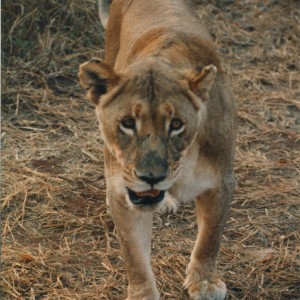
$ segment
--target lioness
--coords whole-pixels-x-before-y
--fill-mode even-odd
[[[128,299],[160,299],[150,262],[150,248],[153,211],[158,209],[163,211],[176,210],[177,204],[195,201],[199,231],[187,270],[184,285],[192,299],[224,299],[226,295],[226,286],[217,276],[216,263],[225,221],[228,214],[234,184],[233,173],[233,163],[235,148],[235,106],[228,83],[211,38],[186,0],[112,0],[106,31],[105,62],[94,58],[80,66],[79,77],[82,86],[87,89],[87,96],[95,105],[96,112],[105,146],[104,152],[107,189],[107,199],[116,228],[129,278]],[[101,6],[100,16],[104,16],[104,26],[107,8],[103,0]]]

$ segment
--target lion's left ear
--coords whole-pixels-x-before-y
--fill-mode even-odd
[[[87,96],[89,100],[95,104],[99,104],[99,98],[115,85],[119,82],[119,76],[115,72],[112,67],[102,61],[98,59],[92,59],[87,62],[80,65],[79,69],[78,78],[79,76],[81,86],[87,89]]]
[[[214,82],[217,72],[217,67],[213,65],[209,65],[205,67],[199,72],[198,71],[195,75],[195,72],[192,77],[189,80],[189,85],[191,90],[197,94],[204,96],[204,98],[208,98],[208,93],[210,90]]]

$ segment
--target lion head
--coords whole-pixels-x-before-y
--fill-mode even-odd
[[[108,151],[112,154],[120,168],[124,187],[131,204],[151,206],[163,200],[166,193],[178,178],[181,171],[181,161],[195,141],[197,134],[199,135],[205,119],[206,104],[208,93],[212,86],[215,78],[217,68],[211,64],[200,69],[184,70],[175,70],[166,62],[156,60],[152,58],[140,64],[136,63],[121,72],[116,72],[107,64],[99,60],[94,59],[81,65],[79,75],[81,85],[87,89],[87,96],[95,105],[102,136]]]

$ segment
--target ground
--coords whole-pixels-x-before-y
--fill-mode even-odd
[[[2,212],[1,299],[103,299],[116,300],[125,298],[127,279],[113,225],[105,204],[105,184],[103,172],[102,143],[99,134],[93,107],[85,98],[85,91],[78,85],[77,72],[79,64],[94,56],[103,56],[103,32],[98,19],[95,1],[88,0],[50,1],[16,1],[2,2],[2,195],[1,206]],[[238,141],[235,168],[237,185],[220,252],[218,269],[228,288],[228,299],[300,299],[299,231],[300,217],[299,201],[300,80],[299,52],[300,46],[300,1],[252,0],[199,1],[195,9],[204,20],[215,40],[225,68],[229,75],[235,97],[238,104]],[[162,299],[189,299],[182,287],[185,271],[196,235],[195,213],[192,207],[183,207],[174,215],[155,216],[152,250],[152,262]]]

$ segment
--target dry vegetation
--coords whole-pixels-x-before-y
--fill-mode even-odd
[[[113,225],[105,207],[105,185],[103,175],[102,147],[92,106],[86,100],[76,76],[78,65],[93,56],[103,55],[103,34],[98,19],[95,1],[87,0],[36,0],[28,1],[16,0],[2,2],[2,234],[1,299],[106,299],[113,300],[124,299],[126,292],[126,276]],[[231,75],[233,90],[239,106],[238,121],[239,125],[236,167],[237,187],[219,259],[219,270],[229,289],[228,299],[300,299],[299,265],[299,183],[300,71],[299,60],[300,38],[300,1],[252,0],[215,0],[202,2],[197,8],[214,36],[226,68]],[[189,299],[181,286],[196,232],[193,207],[182,207],[176,215],[155,217],[152,262],[163,299]]]

